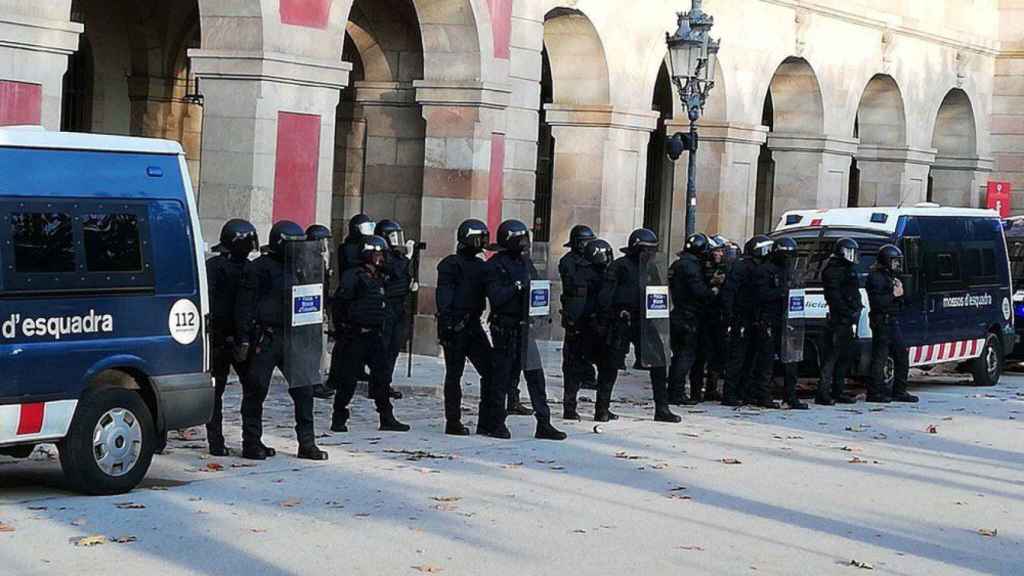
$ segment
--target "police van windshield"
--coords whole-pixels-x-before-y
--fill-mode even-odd
[[[796,277],[803,287],[821,287],[821,273],[832,253],[835,242],[841,238],[851,238],[857,241],[860,248],[860,257],[855,269],[862,279],[874,263],[879,247],[892,241],[888,236],[857,230],[833,228],[814,228],[816,229],[797,230],[774,234],[775,238],[786,236],[792,238],[797,242],[798,250],[795,266]]]
[[[1024,279],[1024,221],[1016,219],[1005,228],[1005,233],[1007,246],[1011,269],[1011,276],[1015,286]]]

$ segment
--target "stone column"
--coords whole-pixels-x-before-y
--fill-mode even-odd
[[[566,106],[551,104],[546,106],[546,121],[551,126],[555,142],[555,151],[550,242],[553,260],[560,256],[572,225],[583,223],[592,226],[597,234],[617,248],[624,245],[631,231],[642,225],[646,187],[647,151],[651,133],[657,126],[658,113],[650,111],[621,110],[606,106]]]
[[[911,206],[927,199],[927,184],[929,167],[935,159],[935,150],[860,144],[856,154],[857,164],[860,171],[860,181],[858,203],[861,207],[884,206]]]
[[[768,144],[771,149],[775,163],[773,207],[773,223],[787,210],[801,209],[846,207],[848,198],[849,175],[852,155],[857,151],[858,141],[854,139],[820,135],[792,134],[773,132],[768,135]]]
[[[768,130],[765,126],[703,121],[698,123],[699,141],[697,156],[697,231],[709,234],[719,234],[738,242],[752,235],[753,231],[757,178],[757,164],[760,147],[766,140]],[[681,250],[685,241],[686,195],[688,160],[685,152],[675,164],[671,235],[673,252]],[[678,132],[686,132],[690,129],[688,121],[670,120],[667,125],[669,137]]]
[[[967,207],[984,207],[987,181],[993,169],[993,159],[974,157],[937,157],[931,168],[932,184],[932,201],[944,206]]]
[[[204,97],[204,121],[199,199],[201,221],[206,239],[216,238],[223,221],[235,217],[248,218],[264,236],[275,219],[290,218],[305,226],[312,222],[330,223],[336,109],[341,88],[347,85],[350,63],[316,60],[283,54],[201,50],[189,50],[194,72],[200,79],[200,90]]]
[[[0,1],[4,9],[0,24],[0,126],[27,124],[41,125],[50,130],[60,130],[63,81],[68,63],[68,56],[78,49],[79,36],[84,30],[83,24],[68,21],[70,10],[69,0],[34,0],[14,3],[12,7]],[[20,8],[25,8],[26,12],[22,15]]]
[[[506,86],[487,83],[454,81],[415,81],[416,99],[421,106],[426,125],[422,196],[421,237],[429,246],[421,257],[419,307],[416,328],[416,349],[417,353],[434,354],[437,350],[435,315],[436,267],[440,260],[455,250],[455,230],[464,219],[475,218],[493,223],[505,218],[530,218],[520,206],[502,206],[505,126],[505,109],[508,104],[509,90]]]

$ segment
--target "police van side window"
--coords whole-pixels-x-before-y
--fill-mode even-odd
[[[89,272],[141,272],[143,267],[138,218],[134,214],[122,213],[109,213],[105,214],[87,214],[82,217],[83,238],[86,260],[86,267]]]
[[[962,218],[934,217],[916,217],[921,234],[924,264],[929,286],[942,290],[958,289],[962,283],[962,265],[966,256],[961,254],[961,246],[967,237],[966,221]]]
[[[52,273],[73,272],[75,268],[75,257],[73,236],[72,219],[71,214],[59,212],[13,212],[9,216],[11,240],[14,248],[14,268],[17,273]]]

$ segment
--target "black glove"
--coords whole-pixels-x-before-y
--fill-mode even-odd
[[[239,342],[234,348],[234,360],[238,363],[245,362],[248,358],[250,350],[250,344],[247,342]]]

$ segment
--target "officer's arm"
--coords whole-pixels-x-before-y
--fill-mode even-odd
[[[836,267],[827,267],[822,276],[825,299],[833,318],[841,318],[849,316],[849,311],[846,307],[846,303],[842,293],[842,275],[838,273]]]
[[[720,293],[721,303],[723,313],[723,317],[727,322],[731,321],[734,311],[735,298],[740,287],[746,280],[746,264],[739,262],[731,267]]]
[[[513,300],[517,294],[509,273],[503,267],[499,265],[492,259],[487,266],[486,279],[487,296],[490,301],[492,308],[501,307]]]
[[[443,322],[452,320],[454,312],[454,301],[456,289],[458,272],[457,265],[447,258],[439,263],[437,267],[437,287],[435,293],[436,305],[438,316]]]
[[[237,333],[235,337],[238,342],[247,343],[255,322],[255,318],[260,280],[258,266],[254,264],[250,264],[245,267],[236,300],[235,316]]]
[[[619,273],[618,275],[619,266],[613,263],[607,267],[603,284],[598,299],[599,315],[604,316],[611,316],[612,310],[614,295],[617,290],[619,282]]]
[[[699,265],[691,262],[682,267],[683,279],[688,286],[690,292],[697,300],[699,304],[706,304],[711,301],[713,294],[710,288],[704,278],[703,273]]]
[[[889,286],[886,278],[879,274],[871,273],[868,277],[866,285],[866,290],[868,294],[869,302],[871,309],[880,312],[886,310],[892,305],[893,297],[891,286]]]
[[[349,315],[352,304],[357,297],[358,279],[355,269],[350,269],[342,275],[335,298],[334,312],[333,316],[337,326],[346,323],[349,319]]]

